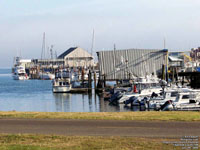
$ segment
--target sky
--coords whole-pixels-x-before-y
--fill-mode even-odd
[[[200,40],[199,36],[200,30],[200,0],[58,0],[0,0],[0,68],[13,66],[13,58],[16,56],[21,56],[28,59],[41,58],[43,38],[44,31],[46,36],[45,38],[47,50],[53,44],[53,51],[59,55],[69,48],[71,47],[78,46],[90,52],[91,52],[92,42],[94,45],[93,54],[96,54],[96,51],[108,50],[112,50],[115,44],[117,49],[141,48],[142,49],[164,49],[164,38],[166,43],[166,48],[172,51],[188,51],[192,48],[200,47]],[[92,40],[93,31],[94,29],[94,42]]]

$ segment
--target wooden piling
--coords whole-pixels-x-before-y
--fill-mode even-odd
[[[92,87],[92,75],[90,70],[89,69],[88,78],[88,88],[91,89]]]
[[[96,74],[95,70],[93,75],[94,81],[94,88],[96,89],[97,88],[96,81]]]
[[[104,88],[106,88],[106,75],[104,73],[104,82],[103,80],[104,84]]]

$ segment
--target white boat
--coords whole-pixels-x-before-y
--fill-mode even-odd
[[[70,92],[71,88],[72,88],[70,76],[70,72],[69,72],[66,70],[61,70],[57,72],[56,73],[55,78],[52,83],[53,83],[52,88],[53,92],[56,93],[65,93]]]
[[[22,66],[15,66],[17,67],[13,68],[13,71],[12,76],[14,80],[28,80],[29,79],[28,75],[27,75],[24,67]]]
[[[143,77],[137,78],[136,82],[134,83],[134,87],[132,92],[129,92],[123,95],[122,98],[119,99],[118,103],[125,103],[125,101],[129,99],[131,97],[136,96],[134,97],[150,96],[153,92],[156,93],[161,93],[162,91],[162,89],[159,83],[159,79],[154,77],[153,78],[149,76],[145,78]]]
[[[193,91],[187,92],[178,93],[177,97],[176,97],[175,101],[168,101],[165,103],[163,108],[161,109],[165,111],[166,110],[191,110],[200,109],[200,93],[199,93],[200,91],[194,90]]]
[[[39,74],[39,78],[43,80],[51,80],[55,79],[55,75],[49,72],[40,72]]]
[[[25,67],[21,64],[24,62],[28,62],[26,61],[30,62],[30,60],[21,59],[20,57],[14,57],[14,65],[12,69],[12,76],[14,80],[25,80],[29,79],[29,78],[25,70]]]
[[[192,89],[179,87],[173,87],[171,88],[167,88],[163,91],[162,95],[155,97],[150,97],[148,101],[147,99],[148,107],[149,109],[153,109],[157,110],[160,109],[163,104],[167,101],[172,100],[170,101],[175,101],[178,94],[179,93],[183,92],[187,92],[192,91]]]

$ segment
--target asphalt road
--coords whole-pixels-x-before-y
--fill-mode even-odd
[[[177,138],[185,136],[200,136],[200,122],[174,122],[154,121],[150,121],[146,122],[142,121],[123,121],[101,120],[70,120],[38,119],[0,119],[0,133],[19,134],[19,133],[24,134],[24,133],[29,134],[37,134],[60,135],[66,135],[71,136],[69,135],[80,136],[122,136],[143,137],[148,137]]]

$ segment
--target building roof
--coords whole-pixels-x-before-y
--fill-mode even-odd
[[[72,47],[70,48],[60,55],[59,54],[58,59],[62,59],[67,55],[72,52],[79,47]]]

